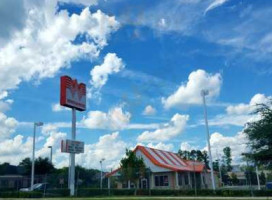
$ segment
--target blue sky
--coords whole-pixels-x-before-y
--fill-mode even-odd
[[[0,124],[4,127],[2,132],[0,154],[1,162],[17,163],[23,158],[30,155],[33,121],[42,121],[46,124],[39,130],[37,144],[37,155],[48,156],[47,145],[54,145],[54,163],[59,167],[67,165],[67,155],[59,153],[60,139],[70,138],[70,129],[71,111],[57,106],[59,99],[59,79],[61,75],[68,75],[86,84],[89,90],[88,107],[85,112],[77,112],[78,127],[77,132],[77,139],[85,142],[85,153],[77,157],[78,164],[88,167],[97,167],[99,159],[105,156],[107,169],[116,166],[127,148],[133,148],[137,143],[176,152],[179,148],[189,150],[193,148],[204,149],[206,145],[205,128],[203,124],[203,109],[200,93],[200,89],[209,89],[208,104],[208,113],[213,154],[227,145],[233,147],[233,160],[238,163],[240,153],[247,151],[245,136],[242,131],[245,123],[259,117],[250,115],[256,103],[267,103],[271,93],[271,47],[272,43],[271,20],[272,14],[270,1],[238,0],[215,0],[131,1],[116,0],[108,1],[87,1],[43,2],[39,3],[27,0],[21,5],[13,5],[7,1],[3,1],[2,8],[22,10],[21,20],[17,21],[12,17],[13,13],[6,13],[0,9],[4,16],[2,20],[9,25],[6,32],[0,32],[0,74],[0,98]]]

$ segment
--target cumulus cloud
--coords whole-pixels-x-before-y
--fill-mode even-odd
[[[64,154],[60,152],[61,139],[62,140],[63,140],[67,138],[67,134],[63,132],[58,131],[58,129],[55,125],[51,124],[46,124],[42,129],[42,133],[45,137],[46,138],[44,143],[41,148],[37,151],[37,157],[41,156],[42,157],[49,157],[50,153],[50,151],[48,148],[48,146],[52,146],[53,154],[53,163],[57,163],[61,161],[57,158],[64,155],[58,155],[60,154]]]
[[[58,103],[54,103],[56,104],[52,104],[52,111],[55,112],[67,111],[70,110],[69,108],[62,106]]]
[[[268,97],[267,97],[263,94],[257,94],[253,96],[248,104],[240,103],[242,104],[228,106],[226,109],[227,114],[232,115],[236,115],[249,114],[253,112],[256,107],[256,105],[261,104],[267,104],[271,98],[270,96]]]
[[[138,136],[137,140],[140,142],[151,142],[158,141],[158,142],[162,141],[166,141],[172,138],[177,136],[183,132],[186,126],[188,119],[189,121],[189,116],[187,115],[181,115],[177,113],[171,118],[170,122],[165,124],[161,127],[153,131],[145,131],[140,135]]]
[[[13,164],[17,165],[22,159],[26,157],[30,157],[32,152],[32,143],[33,139],[31,137],[27,137],[25,141],[24,140],[24,136],[20,135],[16,135],[14,138],[2,140],[0,142],[0,158],[1,162],[10,162],[8,163]]]
[[[167,144],[160,142],[158,143],[149,143],[145,146],[152,148],[158,149],[166,151],[173,151],[174,147],[174,145],[170,143],[171,144]]]
[[[94,88],[99,89],[105,85],[108,79],[108,76],[112,74],[117,73],[125,67],[125,66],[121,58],[120,58],[114,53],[108,53],[104,58],[104,62],[100,65],[95,66],[90,72],[91,77],[91,81],[90,82],[93,86]]]
[[[207,97],[207,101],[211,101],[216,97],[219,95],[222,83],[222,79],[220,74],[219,73],[213,74],[208,73],[205,71],[200,69],[196,71],[194,71],[189,75],[188,80],[186,83],[181,84],[181,85],[173,94],[166,98],[162,98],[162,102],[165,108],[180,107],[191,104],[202,104],[201,90],[206,89],[204,90],[209,90],[209,94]]]
[[[121,159],[125,154],[125,149],[128,148],[128,144],[120,139],[119,134],[119,132],[112,132],[114,133],[104,135],[100,137],[97,143],[85,145],[85,150],[84,154],[79,154],[76,158],[77,163],[85,167],[90,168],[100,168],[100,166],[99,161],[103,158],[106,160],[103,162],[103,166],[108,170],[113,169],[119,166],[119,163]]]
[[[248,141],[246,135],[242,132],[238,132],[236,135],[232,136],[224,136],[223,134],[216,132],[212,134],[211,135],[210,141],[212,154],[214,160],[217,159],[217,156],[220,156],[219,154],[223,155],[223,148],[227,147],[228,146],[231,148],[232,152],[232,158],[234,163],[239,163],[237,162],[241,161],[241,154],[246,152],[248,151],[247,147],[247,143]],[[207,147],[205,147],[205,150],[207,150]],[[216,152],[218,152],[218,155],[217,154]]]
[[[154,115],[156,113],[156,109],[154,108],[150,105],[149,105],[147,106],[146,106],[143,112],[143,115]]]
[[[111,109],[107,113],[100,111],[90,111],[87,116],[83,118],[82,122],[85,127],[92,129],[102,129],[117,130],[125,128],[125,126],[129,123],[131,116],[132,115],[128,112],[123,110],[122,106],[118,106]]]
[[[101,50],[107,43],[107,39],[110,33],[118,29],[119,25],[114,16],[108,16],[99,10],[93,13],[91,13],[88,7],[83,9],[81,13],[69,15],[67,11],[62,10],[56,13],[57,1],[47,2],[32,4],[28,3],[27,12],[28,13],[24,28],[19,31],[15,31],[12,37],[8,43],[0,48],[0,92],[10,89],[16,88],[21,81],[28,81],[34,78],[39,80],[48,77],[53,77],[61,68],[70,66],[71,61],[75,61],[81,58],[90,59],[96,58],[99,54]],[[72,42],[79,36],[87,39],[80,43],[76,43]]]
[[[191,145],[190,143],[186,142],[182,142],[180,146],[180,150],[186,151],[184,150],[189,151],[198,149],[200,148]]]
[[[259,120],[261,116],[257,114],[252,114],[252,112],[256,109],[256,105],[259,104],[266,104],[270,101],[271,97],[272,96],[266,96],[263,94],[257,94],[253,96],[248,104],[244,103],[241,103],[237,105],[229,105],[226,109],[226,114],[223,114],[215,116],[215,118],[209,120],[209,125],[214,126],[223,126],[230,125],[239,126],[243,126],[248,122],[250,122]],[[203,120],[201,123],[204,124]]]
[[[3,138],[8,138],[11,134],[15,132],[16,126],[17,128],[18,123],[16,119],[11,117],[7,117],[5,114],[0,112],[0,138],[5,139]]]
[[[0,22],[0,44],[5,44],[10,38],[14,32],[22,29],[25,23],[26,18],[26,14],[27,14],[25,9],[24,0],[11,0],[13,1],[7,0],[1,0],[0,3],[0,11],[1,15]],[[11,10],[16,10],[16,12],[11,12]]]
[[[10,109],[11,104],[12,105],[14,101],[11,99],[6,99],[8,100],[6,100],[1,101],[0,99],[0,112],[4,112]]]

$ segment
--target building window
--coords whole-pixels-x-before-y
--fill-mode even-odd
[[[169,186],[168,176],[167,175],[164,175],[160,176],[155,176],[155,186]]]
[[[178,173],[178,185],[181,186],[182,186],[182,174],[180,173]]]
[[[184,178],[185,185],[188,185],[189,183],[189,178],[187,173],[186,175],[185,173]]]

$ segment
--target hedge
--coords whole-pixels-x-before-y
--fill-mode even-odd
[[[101,189],[85,188],[83,189],[78,189],[77,194],[78,197],[85,197],[106,196],[130,196],[134,195],[135,191],[134,189]],[[153,189],[149,191],[148,189],[138,189],[137,191],[137,195],[140,196],[148,196],[150,191],[151,196],[194,196],[196,191],[192,190],[181,190],[159,189]],[[250,190],[218,190],[214,191],[212,190],[207,189],[203,190],[197,190],[197,196],[219,196],[232,197],[247,196],[251,196],[251,194]],[[254,190],[253,193],[254,196],[272,196],[272,190]]]
[[[68,189],[47,189],[45,193],[41,191],[24,192],[18,191],[0,191],[0,198],[40,198],[45,196],[48,197],[66,197],[70,195],[70,190]]]
[[[115,196],[133,196],[136,190],[132,189],[103,189],[85,188],[81,188],[76,191],[76,197],[92,197]],[[195,196],[195,190],[180,190],[158,189],[153,189],[149,191],[148,189],[137,189],[137,196],[147,196],[151,193],[151,196]],[[252,196],[250,190],[216,190],[216,191],[205,189],[207,190],[197,190],[197,196],[214,196],[237,197],[241,196],[246,197]],[[43,192],[30,192],[8,191],[0,191],[0,198],[39,198],[44,197]],[[69,197],[69,189],[47,189],[45,197]],[[260,196],[265,197],[272,196],[272,190],[253,190],[253,196]]]

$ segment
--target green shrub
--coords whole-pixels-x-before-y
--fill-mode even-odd
[[[77,192],[77,196],[80,197],[87,197],[102,196],[107,196],[108,194],[108,190],[106,189],[101,189],[85,188],[81,188],[83,189],[78,189]]]
[[[70,190],[68,189],[47,189],[45,195],[47,197],[66,197],[70,195]]]
[[[43,193],[39,192],[24,192],[14,191],[10,192],[12,191],[9,191],[5,192],[0,192],[0,197],[3,198],[39,198],[43,197]]]

